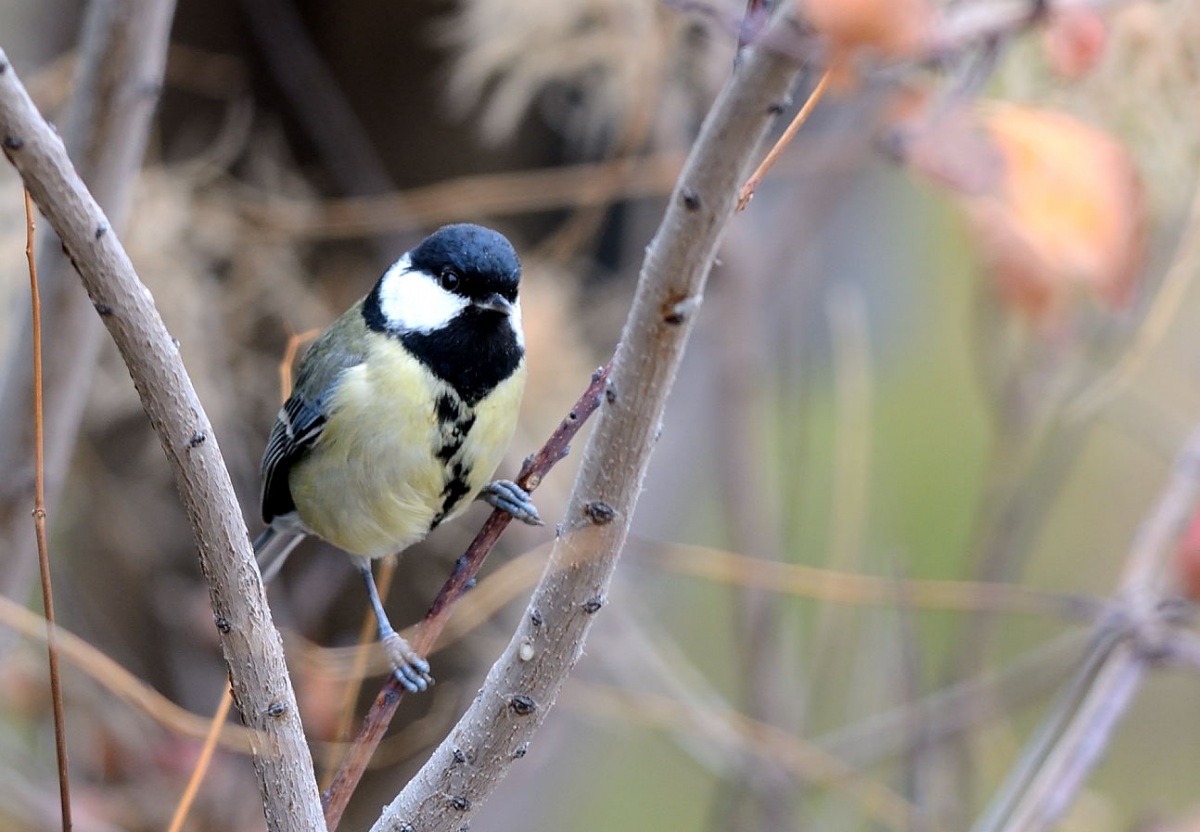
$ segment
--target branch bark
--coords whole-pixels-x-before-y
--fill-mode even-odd
[[[242,721],[258,732],[252,751],[269,830],[324,829],[313,766],[284,659],[281,638],[273,625],[241,512],[212,428],[187,375],[177,347],[102,210],[79,178],[57,133],[41,118],[4,53],[0,50],[0,147],[19,173],[40,209],[55,229],[92,302],[119,349],[170,464],[198,545],[201,568],[208,582],[216,623]]]
[[[588,444],[556,545],[520,626],[463,718],[377,822],[374,830],[460,830],[517,759],[523,758],[532,736],[557,697],[566,676],[580,656],[591,623],[605,603],[607,589],[630,524],[670,390],[724,229],[757,147],[782,108],[800,67],[774,50],[749,48],[704,124],[646,256],[632,308],[615,355],[605,401]],[[773,28],[791,25],[785,14]]]

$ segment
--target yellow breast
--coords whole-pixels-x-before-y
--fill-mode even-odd
[[[473,408],[467,407],[449,385],[439,380],[395,341],[377,338],[367,361],[344,372],[327,406],[327,424],[312,451],[290,469],[289,486],[300,518],[312,532],[352,554],[375,557],[398,552],[422,539],[435,524],[461,513],[490,479],[502,458],[514,431],[525,379],[524,364]]]

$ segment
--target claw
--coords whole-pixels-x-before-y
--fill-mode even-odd
[[[383,638],[382,643],[393,665],[395,678],[407,690],[412,693],[418,693],[427,690],[433,681],[429,673],[430,667],[427,661],[417,654],[399,634],[393,632]]]
[[[511,480],[497,480],[486,484],[479,497],[494,508],[507,512],[516,519],[529,525],[540,526],[544,524],[528,492]]]

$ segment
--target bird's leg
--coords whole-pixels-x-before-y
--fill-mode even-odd
[[[393,665],[395,677],[400,684],[410,692],[417,693],[426,690],[433,680],[429,673],[430,667],[427,661],[414,651],[403,637],[394,630],[384,610],[373,575],[370,558],[354,557],[354,562],[364,581],[377,622],[379,637]]]
[[[509,480],[496,480],[487,484],[479,494],[479,498],[486,502],[494,508],[507,512],[515,518],[529,525],[539,526],[544,525],[536,508],[532,502],[530,494],[514,482]]]

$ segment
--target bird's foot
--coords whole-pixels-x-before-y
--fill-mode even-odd
[[[530,494],[514,482],[509,480],[496,480],[487,484],[478,496],[494,508],[507,512],[516,519],[529,525],[540,526],[544,524],[536,508],[532,502]]]
[[[382,637],[381,642],[393,666],[395,677],[399,684],[411,693],[418,693],[426,690],[433,683],[428,662],[413,650],[406,640],[397,633],[393,632]]]

